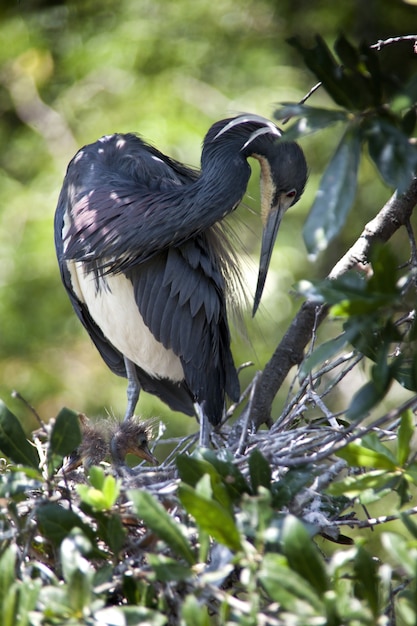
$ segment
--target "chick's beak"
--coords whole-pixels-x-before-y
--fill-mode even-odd
[[[155,456],[151,453],[146,443],[139,446],[134,446],[127,451],[143,459],[153,465],[158,465],[159,463]]]
[[[254,316],[258,308],[260,302],[264,287],[269,267],[273,249],[283,215],[288,207],[286,203],[280,197],[276,206],[272,207],[267,217],[263,231],[258,279],[257,284],[252,314]]]

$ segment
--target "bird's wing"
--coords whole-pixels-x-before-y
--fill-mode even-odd
[[[181,227],[185,218],[182,214],[182,203],[177,201],[177,195],[181,197],[183,186],[192,183],[199,177],[197,172],[164,155],[133,134],[105,137],[79,151],[69,165],[63,190],[70,217],[65,238],[65,258],[73,260],[95,263],[109,273],[116,273],[129,268],[139,262],[145,261],[161,249],[182,238]],[[177,227],[172,220],[178,221]],[[178,205],[178,210],[171,211]]]
[[[61,234],[63,226],[64,205],[59,203],[55,218],[55,237],[57,254],[61,277],[75,312],[88,333],[103,359],[112,372],[119,376],[126,377],[126,369],[123,355],[108,341],[89,313],[87,306],[77,297],[72,284],[70,272],[68,268],[68,264],[63,255],[63,244]],[[185,384],[176,384],[171,381],[154,379],[140,368],[136,367],[137,376],[142,389],[147,392],[157,396],[173,410],[182,412],[190,416],[194,415],[193,401],[189,390]]]
[[[225,391],[235,401],[239,396],[239,384],[230,349],[230,335],[228,326],[224,292],[225,287],[220,261],[209,245],[208,234],[202,234],[179,246],[170,248],[158,254],[150,260],[131,269],[126,274],[133,284],[136,302],[142,317],[156,339],[180,357],[187,383],[196,401],[200,403],[211,423],[218,423],[223,412]]]

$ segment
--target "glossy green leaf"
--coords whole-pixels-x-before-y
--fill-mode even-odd
[[[195,563],[195,558],[187,538],[183,533],[180,527],[164,508],[152,495],[145,491],[135,490],[128,490],[128,497],[132,500],[137,514],[152,531],[161,539],[179,556],[183,558],[190,564]]]
[[[373,381],[369,381],[355,393],[346,413],[347,419],[354,421],[364,418],[369,412],[373,408],[384,398],[388,389],[380,389]]]
[[[417,462],[413,462],[406,466],[407,467],[404,473],[404,477],[411,483],[415,485],[417,485]]]
[[[26,465],[36,469],[39,465],[39,457],[37,451],[29,442],[18,419],[7,407],[0,399],[0,451],[15,463]]]
[[[231,498],[234,502],[238,501],[244,493],[250,493],[251,491],[249,486],[246,480],[234,462],[234,458],[226,449],[222,452],[205,449],[202,453],[203,458],[213,465],[213,466],[222,478]],[[219,454],[223,454],[225,461],[223,458],[219,458]]]
[[[391,187],[401,193],[405,191],[409,185],[415,173],[417,166],[417,146],[411,143],[407,136],[385,119],[378,118],[374,118],[364,125],[369,145],[369,153],[384,181]]]
[[[210,626],[212,622],[209,616],[206,604],[202,605],[194,595],[189,594],[186,598],[182,606],[182,612],[181,610],[182,618],[181,623],[185,626]]]
[[[209,475],[214,498],[224,506],[231,507],[231,501],[228,489],[219,473],[211,463],[204,459],[193,458],[187,455],[178,455],[176,462],[180,478],[186,483],[194,487],[204,475]]]
[[[9,545],[4,551],[0,559],[0,610],[4,605],[8,592],[15,578],[15,573],[17,550],[17,545]]]
[[[411,410],[406,410],[401,415],[401,419],[400,426],[398,431],[397,450],[398,464],[403,467],[406,463],[410,454],[411,446],[411,440],[415,431],[413,413]]]
[[[359,50],[354,46],[343,36],[339,36],[335,42],[334,47],[335,51],[337,54],[344,67],[354,70],[358,69],[361,63],[360,55],[359,54]]]
[[[380,581],[378,575],[378,566],[376,560],[361,546],[358,545],[354,561],[354,572],[356,579],[356,595],[367,600],[373,615],[376,619],[379,613],[380,589]]]
[[[50,443],[49,453],[61,455],[62,457],[68,455],[77,448],[81,441],[81,434],[78,413],[65,407],[58,413],[52,429]]]
[[[389,447],[382,443],[380,437],[375,432],[371,432],[366,434],[361,438],[361,442],[363,446],[379,454],[384,457],[393,464],[393,468],[397,468],[397,458],[395,454],[391,451]]]
[[[381,492],[385,490],[388,484],[391,484],[393,480],[399,478],[399,474],[394,474],[390,471],[378,469],[369,471],[363,474],[349,476],[343,479],[333,483],[328,487],[326,491],[333,496],[345,496],[351,498],[359,497],[366,492],[372,492],[380,494],[378,498],[381,496]]]
[[[397,469],[397,465],[389,450],[384,445],[382,450],[375,450],[355,442],[352,442],[347,445],[336,453],[339,457],[344,459],[353,467],[364,467],[368,468],[392,470],[394,471]]]
[[[94,542],[95,535],[92,527],[88,524],[83,522],[77,514],[70,510],[66,509],[55,503],[47,503],[38,507],[36,514],[41,531],[55,546],[59,546],[64,539],[68,536],[72,529],[77,527],[81,529],[90,540]]]
[[[329,581],[327,577],[324,561],[304,525],[295,517],[291,515],[287,515],[284,520],[282,528],[282,547],[283,553],[287,558],[291,569],[304,578],[311,586],[321,598],[329,587]]]
[[[416,572],[417,550],[415,546],[410,546],[409,542],[401,535],[390,532],[384,532],[381,537],[382,546],[386,550],[393,560],[395,562],[401,566],[401,570],[404,570],[410,578],[415,579]]]
[[[289,503],[303,488],[312,483],[315,477],[313,469],[308,465],[301,468],[290,468],[277,482],[273,482],[272,487],[272,502],[274,507],[281,508]]]
[[[160,554],[155,554],[148,552],[147,559],[155,573],[156,579],[160,582],[186,581],[194,576],[193,571],[182,563],[176,560]]]
[[[321,365],[326,361],[330,359],[338,353],[348,344],[351,339],[350,335],[356,334],[356,330],[354,333],[345,332],[338,336],[330,340],[319,345],[313,351],[303,362],[299,368],[298,375],[299,380],[302,381],[316,366]]]
[[[118,514],[112,514],[112,515],[100,513],[96,513],[94,517],[97,524],[97,533],[100,538],[102,538],[109,547],[113,553],[113,554],[117,556],[124,545],[127,533]]]
[[[181,502],[189,514],[193,516],[199,526],[217,541],[235,551],[241,550],[241,542],[240,535],[232,515],[228,509],[226,509],[217,502],[212,499],[203,496],[187,485],[181,483],[178,493]]]
[[[357,176],[361,147],[361,134],[358,126],[350,125],[347,129],[323,175],[311,210],[304,226],[303,235],[309,254],[316,255],[322,250],[326,249],[329,243],[340,231],[344,225],[356,193]]]
[[[120,493],[120,481],[116,480],[114,476],[110,475],[105,476],[103,471],[103,480],[98,488],[96,487],[84,484],[76,485],[76,489],[82,501],[84,502],[92,508],[98,511],[110,510],[115,504]],[[102,472],[102,468],[96,468],[92,467],[90,471],[90,477],[93,470],[98,470]]]
[[[279,121],[297,117],[298,119],[293,123],[289,129],[285,129],[285,134],[284,136],[286,140],[294,140],[298,138],[312,133],[340,122],[348,120],[348,115],[344,110],[318,108],[305,105],[287,103],[289,104],[285,104],[274,112],[274,117]]]
[[[317,593],[316,589],[302,576],[288,566],[282,556],[274,553],[268,553],[264,555],[259,573],[259,580],[272,600],[279,603],[287,610],[293,611],[298,601],[302,601],[306,607],[311,607],[311,613],[323,614],[323,604]]]
[[[270,465],[263,455],[256,449],[251,454],[248,461],[251,480],[251,485],[254,493],[256,493],[259,487],[261,486],[268,490],[271,490],[271,470]]]
[[[410,534],[413,538],[417,540],[417,524],[413,519],[412,517],[404,513],[401,513],[400,516],[402,521]]]
[[[351,82],[347,80],[342,68],[333,55],[324,41],[320,36],[316,35],[315,40],[315,45],[312,47],[304,47],[299,38],[293,37],[288,39],[288,43],[296,48],[301,54],[306,65],[323,84],[323,86],[337,104],[348,109],[354,107],[355,94],[352,93]]]
[[[402,130],[407,137],[411,137],[414,132],[416,126],[417,120],[417,112],[414,106],[407,111],[403,117],[401,122],[401,126]]]

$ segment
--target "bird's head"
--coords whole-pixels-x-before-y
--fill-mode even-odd
[[[263,223],[263,231],[259,271],[253,309],[254,315],[259,305],[269,266],[273,248],[282,218],[287,209],[298,201],[303,192],[307,179],[307,164],[302,150],[296,142],[284,141],[283,134],[275,124],[266,118],[251,114],[247,114],[218,122],[212,126],[205,140],[205,146],[219,146],[228,143],[245,158],[252,157],[259,161],[261,170],[261,215]]]
[[[132,454],[140,458],[145,460],[153,465],[158,465],[158,461],[149,449],[148,444],[152,434],[150,422],[140,421],[133,418],[129,420],[125,420],[117,425],[110,441],[110,447],[114,462],[124,464],[124,460],[127,454]]]

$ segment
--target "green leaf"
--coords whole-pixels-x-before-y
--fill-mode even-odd
[[[193,516],[199,526],[221,544],[227,546],[232,550],[237,551],[241,549],[241,542],[240,535],[232,515],[228,509],[226,509],[217,502],[207,497],[202,496],[195,490],[185,484],[181,484],[178,493],[180,499],[187,512]]]
[[[195,564],[195,558],[187,538],[183,533],[179,525],[174,521],[163,507],[152,495],[147,492],[135,489],[128,491],[128,497],[132,500],[137,514],[152,531],[161,539],[177,554],[182,557],[190,564]]]
[[[407,529],[407,530],[414,539],[417,539],[417,525],[410,516],[404,513],[400,513],[400,516],[402,521]]]
[[[40,460],[37,451],[29,442],[17,417],[8,409],[4,403],[0,399],[0,450],[12,461],[17,464],[27,465],[33,468],[38,468]]]
[[[315,477],[313,470],[309,465],[302,468],[291,468],[276,482],[272,483],[272,492],[273,496],[272,501],[274,507],[281,508],[286,505],[306,486],[312,483]]]
[[[304,360],[299,369],[298,377],[301,382],[317,365],[321,365],[343,349],[351,340],[356,333],[356,329],[355,331],[350,330],[350,331],[342,333],[341,335],[321,344]]]
[[[347,445],[336,453],[337,456],[344,459],[353,467],[364,467],[369,468],[390,470],[397,471],[397,464],[392,460],[391,455],[387,449],[387,453],[374,450],[354,442]]]
[[[345,496],[351,498],[359,497],[366,492],[372,492],[378,495],[373,499],[379,499],[386,494],[381,494],[387,487],[387,485],[391,485],[393,479],[400,479],[399,473],[394,473],[384,470],[372,470],[358,476],[349,476],[337,482],[332,483],[325,491],[333,496]],[[389,490],[392,490],[390,486]]]
[[[3,606],[4,607],[9,590],[15,579],[15,570],[17,550],[17,545],[11,545],[6,548],[0,559],[0,612]]]
[[[82,500],[84,502],[95,510],[100,511],[110,510],[115,504],[120,493],[121,481],[110,475],[105,475],[103,468],[94,466],[89,470],[89,479],[92,486],[83,484],[76,485],[76,489]]]
[[[345,111],[341,110],[323,109],[299,104],[289,103],[285,104],[274,112],[274,116],[278,121],[285,119],[296,117],[300,118],[285,132],[285,140],[293,140],[305,135],[312,133],[341,121],[348,121],[348,115]]]
[[[417,119],[417,113],[415,107],[412,107],[405,113],[402,119],[401,124],[401,128],[404,133],[407,137],[411,137],[414,131],[416,125]]]
[[[294,611],[297,600],[300,600],[310,606],[313,612],[323,615],[323,604],[317,593],[316,589],[302,576],[288,566],[284,557],[280,555],[272,553],[268,553],[263,556],[261,567],[259,573],[259,580],[273,601],[277,602],[287,610]]]
[[[367,600],[373,615],[376,619],[379,612],[379,594],[380,582],[377,573],[378,569],[374,558],[365,551],[363,547],[358,546],[354,561],[354,571],[356,579],[356,595]]]
[[[125,606],[117,607],[112,606],[94,611],[94,622],[104,626],[138,626],[139,624],[145,626],[166,626],[167,622],[167,617],[158,611],[141,606]]]
[[[234,457],[227,450],[221,451],[215,451],[207,449],[204,449],[202,453],[203,458],[210,462],[223,479],[223,481],[233,502],[239,501],[241,497],[244,493],[250,493],[251,491],[246,480],[234,462]],[[225,460],[219,458],[219,454],[224,455]]]
[[[411,442],[414,432],[414,427],[413,412],[410,410],[406,410],[401,415],[401,420],[398,432],[397,454],[398,464],[402,467],[405,465],[409,457],[411,448]]]
[[[316,42],[314,47],[308,48],[304,47],[296,36],[288,39],[288,43],[296,48],[301,54],[306,65],[323,84],[323,86],[337,104],[348,109],[354,107],[354,94],[352,94],[351,84],[340,66],[324,41],[320,36],[316,35],[315,40]]]
[[[193,571],[188,567],[174,559],[165,556],[160,554],[154,554],[149,552],[147,555],[147,559],[155,573],[157,581],[166,583],[186,581],[194,577]]]
[[[52,429],[49,447],[49,454],[57,454],[63,457],[70,454],[72,452],[77,448],[81,441],[81,435],[78,412],[77,413],[65,407],[58,413],[54,425]]]
[[[417,147],[409,141],[408,137],[385,119],[377,118],[373,118],[364,124],[369,146],[369,153],[384,181],[391,187],[398,190],[398,193],[402,193],[406,190],[415,174],[417,166]]]
[[[346,418],[353,421],[361,419],[365,417],[373,407],[374,407],[385,397],[388,387],[384,389],[379,388],[373,381],[369,381],[355,393],[353,397],[346,413]]]
[[[38,507],[36,514],[40,529],[44,536],[50,540],[55,546],[59,546],[62,542],[74,528],[80,528],[91,541],[95,541],[95,535],[93,530],[88,524],[83,522],[77,514],[70,510],[66,509],[55,503],[46,503]]]
[[[282,549],[284,554],[287,558],[290,567],[307,581],[316,592],[320,598],[322,597],[329,587],[329,583],[326,572],[324,562],[305,527],[297,518],[291,515],[287,515],[284,520],[282,528]]]
[[[185,626],[210,626],[212,622],[209,616],[206,604],[202,605],[194,595],[187,595],[182,606],[181,616],[182,616],[181,624]]]
[[[390,532],[384,532],[381,536],[382,547],[387,551],[390,556],[395,563],[400,566],[401,570],[405,570],[406,574],[415,581],[417,556],[417,550],[414,546],[410,546],[409,542],[404,539],[401,535]]]
[[[176,460],[180,478],[186,483],[194,487],[204,475],[210,476],[210,480],[213,497],[223,506],[231,508],[232,505],[229,491],[222,477],[213,465],[205,459],[191,457],[187,455],[179,455]]]
[[[371,450],[376,452],[384,457],[390,462],[392,463],[392,469],[397,469],[398,464],[396,455],[384,444],[382,443],[380,439],[376,433],[371,432],[361,437],[361,442],[363,446]]]
[[[106,543],[112,551],[115,556],[117,556],[125,543],[126,534],[127,534],[125,529],[118,514],[109,515],[109,514],[98,513],[94,516],[97,523],[97,530],[98,534]]]
[[[271,490],[271,469],[270,465],[263,455],[256,448],[251,454],[248,462],[251,480],[252,489],[255,494],[260,486],[261,486],[268,490]]]
[[[322,250],[326,249],[329,243],[340,231],[344,225],[355,196],[357,180],[357,173],[359,162],[361,146],[361,136],[359,127],[351,124],[347,129],[323,175],[313,206],[304,225],[303,234],[309,254],[316,255]]]

